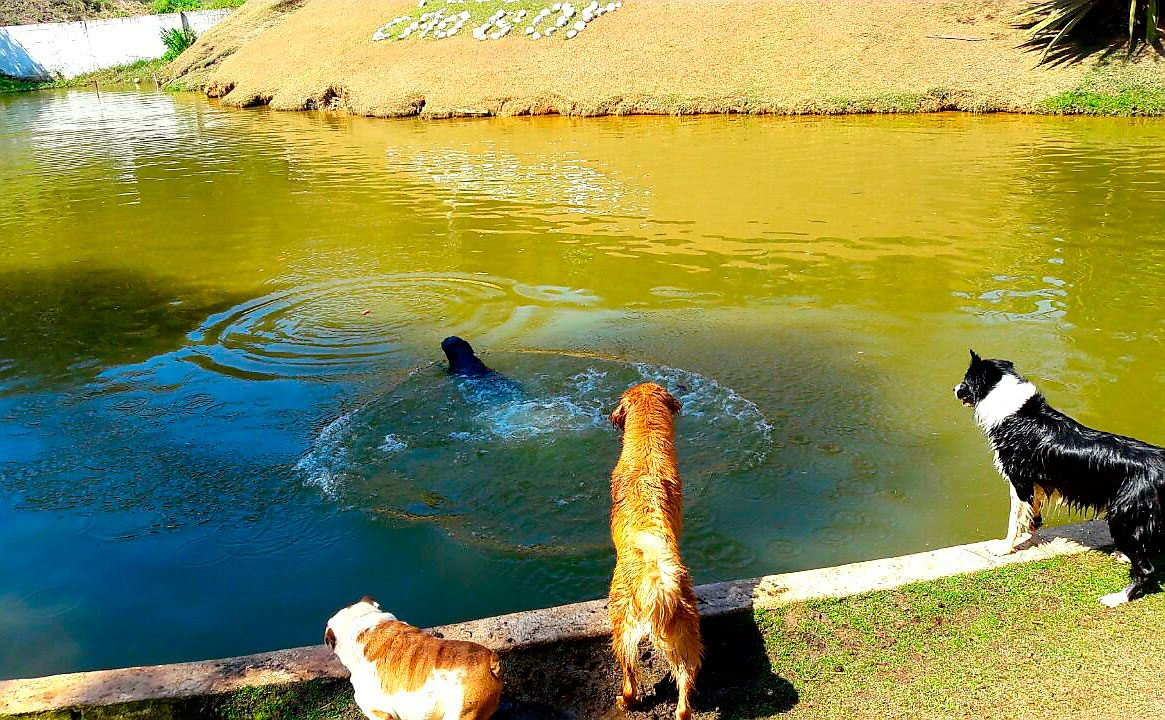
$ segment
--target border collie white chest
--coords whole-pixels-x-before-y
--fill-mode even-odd
[[[1165,489],[1165,449],[1131,438],[1091,429],[1049,406],[1037,389],[1016,371],[1011,361],[981,358],[971,350],[971,363],[962,382],[955,387],[955,394],[964,405],[974,408],[975,418],[993,446],[996,467],[1010,486],[1012,498],[1007,537],[991,546],[994,553],[1007,555],[1030,538],[1040,525],[1042,505],[1054,496],[1071,508],[1105,514],[1116,546],[1131,562],[1130,582],[1123,590],[1100,598],[1110,608],[1159,589],[1155,577],[1154,558],[1165,548],[1165,509],[1161,506]]]

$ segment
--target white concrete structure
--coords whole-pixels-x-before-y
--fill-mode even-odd
[[[68,78],[96,70],[161,57],[166,49],[161,39],[162,30],[188,28],[200,35],[221,21],[231,10],[224,9],[63,23],[49,23],[0,27],[0,74],[25,79],[50,79],[57,76]]]

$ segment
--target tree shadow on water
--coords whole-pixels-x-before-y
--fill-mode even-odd
[[[210,314],[237,304],[241,297],[228,297],[216,289],[126,269],[87,270],[73,267],[0,273],[0,387],[43,387],[57,384],[87,381],[109,366],[138,362],[179,347],[184,337]]]

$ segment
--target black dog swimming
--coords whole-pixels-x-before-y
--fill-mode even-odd
[[[1159,589],[1153,563],[1165,547],[1165,449],[1128,437],[1090,429],[1051,407],[1033,384],[1025,380],[1008,360],[981,359],[971,350],[971,363],[962,382],[955,387],[955,394],[964,405],[974,408],[975,419],[987,436],[995,453],[995,464],[1011,488],[1011,511],[1007,537],[991,549],[998,554],[1011,553],[1039,527],[1042,505],[1050,499],[1058,499],[1071,508],[1105,514],[1117,549],[1131,561],[1130,582],[1123,590],[1099,598],[1101,603],[1111,608]]]
[[[451,376],[473,380],[462,384],[462,389],[473,401],[495,402],[519,399],[524,396],[523,388],[519,383],[486,366],[476,355],[471,345],[459,336],[449,336],[441,344],[449,363],[447,371]]]
[[[444,339],[441,346],[449,362],[448,370],[450,374],[468,377],[483,377],[496,373],[485,365],[476,355],[472,347],[468,342],[457,336],[451,336]]]

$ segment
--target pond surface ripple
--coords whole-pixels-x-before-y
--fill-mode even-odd
[[[0,678],[214,657],[318,642],[323,622],[339,606],[370,592],[405,620],[428,625],[601,596],[614,563],[606,531],[608,479],[620,441],[605,419],[624,387],[648,379],[667,385],[682,401],[677,447],[687,493],[683,552],[698,582],[823,566],[998,536],[1009,501],[976,427],[949,391],[964,370],[967,348],[1015,360],[1057,406],[1091,424],[1165,444],[1156,397],[1165,391],[1159,299],[1165,292],[1165,125],[1160,121],[955,115],[842,118],[532,118],[431,122],[226,110],[191,94],[54,91],[0,97],[0,520],[0,644]],[[465,336],[513,385],[487,387],[444,375],[439,341],[450,333]]]

